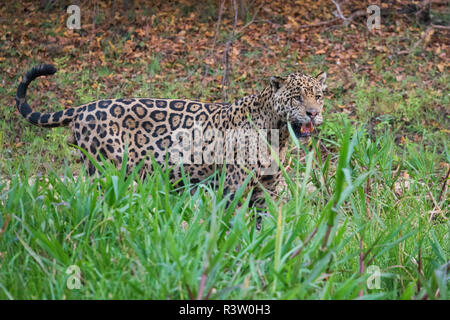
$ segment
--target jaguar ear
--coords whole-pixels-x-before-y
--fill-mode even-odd
[[[319,73],[316,77],[316,78],[321,86],[322,90],[326,90],[327,88],[325,81],[326,81],[327,74],[326,72],[323,72]]]
[[[274,92],[278,91],[281,87],[286,79],[282,77],[274,76],[273,75],[270,79],[270,84]]]

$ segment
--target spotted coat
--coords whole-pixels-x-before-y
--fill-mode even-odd
[[[40,76],[53,74],[57,71],[53,65],[38,65],[26,74],[19,85],[16,98],[18,111],[31,123],[43,127],[69,126],[71,134],[68,142],[85,150],[95,159],[100,160],[100,155],[121,167],[125,150],[128,146],[128,169],[130,170],[143,161],[142,174],[152,173],[152,158],[166,170],[170,167],[170,177],[173,182],[180,181],[182,174],[181,164],[167,156],[180,145],[175,145],[174,133],[181,129],[192,134],[196,127],[203,135],[203,141],[193,141],[201,146],[201,152],[208,148],[214,140],[214,136],[208,136],[208,132],[224,133],[228,130],[277,129],[279,136],[279,159],[284,161],[289,136],[288,121],[299,140],[308,139],[318,125],[322,124],[323,92],[326,74],[322,73],[315,78],[298,72],[284,77],[271,77],[269,86],[257,94],[245,97],[230,104],[214,103],[206,103],[184,99],[135,98],[127,99],[106,99],[51,113],[33,112],[26,100],[26,90],[31,81]],[[259,160],[255,163],[246,162],[242,164],[214,163],[205,160],[201,165],[192,160],[199,155],[191,152],[191,163],[183,164],[184,171],[193,183],[204,181],[214,173],[226,166],[225,188],[233,194],[243,183],[250,173],[252,176],[247,185],[247,189],[255,187],[252,202],[261,199],[262,187],[274,192],[281,176],[279,168],[274,174],[263,175],[262,170],[268,165],[263,165]],[[81,154],[90,174],[95,173],[95,167]],[[245,149],[242,140],[238,140],[234,155]],[[245,160],[250,156],[250,151],[244,151]]]

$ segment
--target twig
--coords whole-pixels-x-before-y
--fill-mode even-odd
[[[343,13],[340,7],[340,4],[334,0],[330,0],[335,4],[338,14],[338,15],[343,21],[344,19],[344,22],[348,20],[343,14]]]
[[[0,231],[0,238],[2,235],[5,231],[9,223],[10,219],[10,215],[6,215],[4,221],[3,225]]]
[[[370,210],[370,206],[369,195],[371,191],[370,185],[371,185],[370,177],[368,177],[368,178],[365,190],[365,197],[366,211],[367,217],[370,221],[372,217]]]
[[[218,19],[216,26],[213,42],[212,48],[211,48],[209,53],[208,56],[212,54],[213,53],[216,46],[218,31],[219,33],[219,29],[222,18],[223,10],[225,3],[226,0],[222,0],[219,8]],[[209,71],[210,66],[208,64],[206,67],[202,81],[203,83]]]
[[[430,186],[427,186],[428,192],[429,195],[435,207],[434,207],[436,210],[433,211],[441,212],[442,210],[438,203],[435,199],[431,190],[429,187]]]
[[[397,52],[398,55],[407,54],[409,54],[413,52],[418,46],[421,42],[425,40],[427,43],[426,38],[430,36],[430,32],[432,34],[434,31],[432,27],[430,26],[429,26],[424,33],[424,35],[416,42],[414,44],[410,49]]]
[[[266,288],[267,284],[265,280],[264,276],[260,270],[258,266],[256,266],[257,271],[260,278],[260,279],[263,289]]]
[[[360,246],[359,263],[360,267],[359,270],[361,276],[364,272],[364,262],[363,245],[363,237],[361,234],[360,242]],[[359,293],[359,296],[362,297],[364,293],[362,288]]]
[[[424,0],[419,6],[420,9],[416,12],[415,13],[416,19],[419,19],[419,15],[423,13],[425,9],[426,10],[429,10],[431,5],[432,0]]]
[[[331,232],[332,226],[327,224],[327,228],[323,239],[322,248],[320,248],[324,251],[326,248],[329,237]]]
[[[425,31],[423,36],[416,42],[414,44],[409,50],[404,50],[400,51],[397,53],[398,55],[407,54],[411,54],[418,46],[420,44],[425,40],[425,43],[429,42],[426,39],[431,37],[433,34],[435,30],[450,30],[450,26],[446,26],[438,25],[430,24]]]
[[[230,34],[228,41],[227,41],[224,53],[224,64],[225,66],[224,77],[222,78],[223,96],[224,101],[226,101],[228,97],[227,96],[227,88],[229,84],[229,75],[230,71],[229,58],[229,51],[231,44],[232,46],[233,38],[234,36],[237,23],[238,11],[236,0],[233,0],[234,11],[235,13],[232,32]]]
[[[348,18],[344,16],[339,3],[335,0],[331,0],[334,4],[336,6],[337,12],[337,17],[331,20],[319,22],[318,23],[303,25],[298,26],[297,28],[300,29],[304,28],[317,27],[331,24],[337,21],[342,20],[343,20],[343,24],[344,26],[348,26],[354,19],[360,16],[364,16],[367,15],[366,11],[362,10],[358,10],[350,14]]]
[[[188,295],[190,300],[194,300],[194,295],[188,284],[186,284],[187,292],[188,290]]]
[[[225,3],[226,0],[222,0],[219,9],[218,20],[216,26],[213,42],[213,49],[215,48],[217,37],[221,21],[223,12],[223,10]]]
[[[382,234],[380,234],[380,236],[376,239],[372,245],[366,252],[362,257],[363,261],[365,261],[369,254],[372,250],[373,249],[374,249],[377,244],[381,239],[382,238]],[[375,258],[376,257],[372,257],[366,264],[366,265],[370,265]]]
[[[348,26],[354,19],[360,16],[362,16],[367,15],[366,11],[362,10],[358,10],[350,14],[351,15],[347,18],[344,16],[342,11],[338,2],[334,0],[331,0],[335,5],[337,9],[338,17],[343,20],[343,22],[344,26]]]
[[[291,254],[290,259],[292,259],[296,256],[300,254],[301,252],[307,245],[311,240],[317,232],[318,230],[317,226],[312,232],[313,233],[309,234],[307,238],[301,247],[295,251],[295,252]]]
[[[421,299],[422,300],[426,300],[430,297],[429,296],[426,292]]]
[[[432,27],[436,29],[445,30],[450,30],[450,26],[446,26],[440,25],[431,24],[431,28]]]
[[[367,14],[367,12],[363,10],[358,10],[356,11],[351,14],[350,15],[347,19],[346,25],[347,25],[356,18],[362,16],[366,16]]]
[[[237,33],[240,33],[246,28],[250,25],[255,22],[256,15],[258,14],[259,10],[263,7],[264,3],[262,4],[258,7],[253,15],[251,20],[237,31]]]
[[[321,169],[320,171],[320,175],[321,181],[325,187],[326,190],[329,197],[333,196],[332,195],[330,188],[326,181],[325,182],[324,174]],[[322,144],[320,138],[317,142],[316,147],[316,149],[319,149]],[[317,152],[316,152],[314,148],[314,155],[319,164],[320,163],[319,161]],[[318,180],[318,178],[317,178],[314,170],[312,171],[315,179]]]
[[[331,24],[341,19],[339,18],[335,18],[333,19],[328,21],[324,21],[312,24],[307,24],[298,26],[297,29],[307,28],[314,27],[322,26],[326,25]]]
[[[446,189],[447,182],[449,179],[450,169],[450,165],[449,167],[446,174],[445,178],[444,178],[440,193],[439,198],[438,196],[438,201],[436,202],[440,203],[442,198],[442,196],[444,193],[445,187]]]
[[[205,298],[205,300],[209,300],[209,298],[212,292],[213,288],[214,287],[211,287],[208,292]]]
[[[417,292],[420,293],[421,287],[420,277],[422,273],[422,268],[421,251],[421,246],[419,246],[418,253],[418,273],[417,288]]]
[[[199,289],[198,294],[196,299],[198,300],[202,300],[203,294],[205,287],[207,277],[205,273],[206,270],[205,269],[201,276],[201,280]]]

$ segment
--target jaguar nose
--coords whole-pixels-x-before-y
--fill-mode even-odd
[[[307,117],[308,115],[311,119],[312,120],[317,116],[318,112],[314,110],[308,110],[310,111],[306,111]]]

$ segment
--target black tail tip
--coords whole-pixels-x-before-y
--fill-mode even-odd
[[[56,73],[57,69],[53,65],[49,64],[42,64],[35,66],[32,70],[33,73],[39,76],[44,75],[51,75],[55,73]]]
[[[18,99],[25,98],[27,88],[30,83],[36,78],[41,76],[45,76],[54,74],[57,70],[53,65],[49,64],[39,64],[31,69],[30,71],[26,73],[22,79],[22,80],[19,85],[17,93],[17,97]]]
[[[39,64],[31,69],[23,78],[21,82],[27,86],[27,85],[36,78],[41,76],[45,76],[54,74],[57,70],[53,65],[49,64]]]

